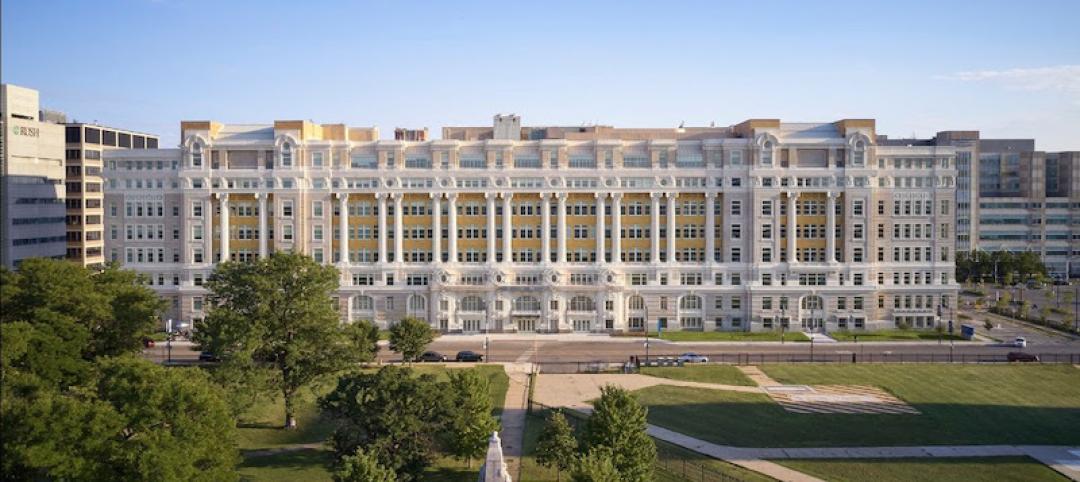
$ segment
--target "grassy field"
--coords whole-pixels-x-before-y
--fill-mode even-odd
[[[260,457],[250,457],[245,459],[238,469],[242,481],[275,482],[289,482],[293,481],[316,482],[328,482],[332,481],[330,468],[332,461],[332,453],[328,450],[305,449]]]
[[[838,341],[855,341],[856,336],[859,341],[936,341],[940,338],[937,333],[933,331],[919,330],[883,330],[871,332],[845,331],[834,331],[827,334]],[[950,335],[946,333],[941,335],[940,340],[965,340],[962,336],[956,334]]]
[[[666,331],[660,336],[655,332],[650,332],[648,336],[669,341],[730,341],[734,342],[781,341],[781,334],[777,332],[732,332],[710,331]],[[810,340],[802,332],[789,332],[784,335],[785,341],[805,342]],[[644,333],[619,334],[618,336],[631,336],[644,338]]]
[[[657,386],[637,391],[639,399],[648,406],[650,422],[715,443],[754,447],[786,447],[951,444],[1080,444],[1080,393],[1080,371],[1071,366],[903,365],[763,365],[762,370],[783,383],[865,385],[882,387],[918,409],[922,415],[850,415],[796,414],[785,411],[765,395]]]
[[[908,482],[912,481],[957,482],[1050,482],[1067,481],[1067,478],[1035,460],[1025,457],[986,457],[980,458],[875,459],[797,460],[775,460],[778,464],[833,482]]]
[[[687,365],[682,367],[642,367],[640,373],[645,375],[678,380],[733,385],[753,386],[755,384],[733,365]]]
[[[242,451],[279,448],[295,444],[305,444],[325,441],[334,430],[331,422],[321,417],[316,404],[318,398],[336,387],[336,379],[328,379],[301,391],[297,410],[298,430],[283,430],[284,406],[280,398],[263,401],[244,414],[238,430],[238,444]],[[332,461],[332,454],[327,450],[304,449],[297,451],[258,457],[247,457],[239,468],[243,480],[273,481],[310,480],[330,480],[329,466]],[[501,413],[509,381],[502,367],[497,365],[480,365],[475,368],[489,379],[495,414]],[[476,480],[475,469],[467,471],[465,463],[450,459],[440,459],[430,472],[432,481]],[[441,380],[447,380],[447,370],[458,368],[437,365],[412,365],[415,372],[433,374]]]
[[[698,481],[702,465],[711,477],[706,480],[718,480],[718,474],[727,475],[746,482],[765,482],[774,480],[767,476],[663,442],[657,440],[658,462],[655,473],[655,481],[660,482]],[[526,421],[520,477],[514,479],[523,482],[553,482],[560,479],[556,471],[538,465],[535,460],[534,451],[539,436],[542,431],[546,413],[537,412],[526,417]],[[563,473],[560,480],[569,480],[567,474]],[[683,470],[687,471],[687,476],[682,475]],[[449,482],[450,479],[440,479]],[[460,482],[467,482],[464,478]]]

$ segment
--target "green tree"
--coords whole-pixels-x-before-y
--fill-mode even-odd
[[[1016,283],[1015,282],[1015,277],[1014,272],[1010,271],[1004,274],[1004,284],[1007,286],[1011,286]]]
[[[5,271],[0,278],[0,300],[4,308],[0,312],[0,322],[7,323],[17,321],[50,326],[46,331],[67,339],[82,338],[85,330],[86,341],[82,351],[85,359],[103,356],[112,356],[139,351],[141,339],[153,331],[165,304],[143,281],[135,272],[120,269],[114,264],[99,272],[94,272],[77,264],[62,260],[33,258],[23,261],[18,272]],[[75,323],[81,325],[81,329],[72,327]]]
[[[226,262],[220,263],[206,284],[210,309],[195,338],[201,346],[219,356],[225,365],[241,368],[272,368],[264,389],[280,392],[285,404],[285,429],[296,428],[295,397],[299,389],[328,374],[338,372],[361,361],[368,361],[374,355],[368,344],[357,338],[366,331],[342,324],[331,297],[339,283],[339,273],[334,267],[320,264],[302,254],[276,252],[268,257],[251,262]]]
[[[1050,316],[1051,312],[1050,308],[1048,306],[1044,306],[1039,310],[1040,318],[1041,322],[1046,323]]]
[[[95,365],[94,381],[65,391],[36,382],[34,374],[17,372],[5,377],[0,420],[2,426],[3,462],[5,477],[17,480],[53,479],[66,480],[199,481],[236,480],[234,468],[238,459],[234,438],[234,423],[218,388],[198,369],[167,369],[132,355],[104,359]]]
[[[426,348],[435,338],[435,333],[427,323],[421,320],[409,317],[390,327],[389,346],[391,350],[401,353],[405,362],[416,361]]]
[[[623,481],[636,482],[652,481],[653,467],[657,457],[655,444],[647,432],[647,410],[625,389],[609,385],[602,388],[600,398],[594,405],[594,409],[586,424],[583,442],[587,448],[606,447],[611,450],[613,463]]]
[[[994,327],[993,323],[990,319],[986,319],[984,322],[984,327],[987,331],[991,331]]]
[[[321,399],[319,405],[323,412],[337,427],[330,439],[338,458],[353,454],[361,447],[376,457],[381,465],[395,472],[401,480],[406,482],[420,480],[424,470],[432,461],[435,454],[437,435],[443,430],[447,416],[446,386],[430,375],[414,376],[410,369],[394,366],[385,366],[375,373],[355,372],[340,377],[336,388]]]
[[[338,482],[396,482],[396,476],[392,471],[382,466],[374,455],[365,452],[362,448],[358,448],[354,454],[342,457],[339,466],[333,475],[333,481]]]
[[[98,397],[112,406],[123,426],[119,433],[121,451],[113,458],[115,480],[198,480],[202,481],[235,480],[237,476],[234,469],[239,459],[235,439],[235,421],[230,414],[221,389],[214,385],[203,371],[195,368],[181,369],[166,368],[134,356],[102,360],[100,364],[101,375],[97,385]]]
[[[575,458],[570,477],[571,482],[620,482],[625,480],[616,467],[611,448],[601,446],[592,448],[585,455]]]
[[[1027,301],[1023,301],[1019,309],[1018,314],[1020,318],[1025,319],[1029,316],[1031,308],[1031,303]]]
[[[577,451],[578,442],[574,436],[573,430],[560,410],[552,410],[548,416],[544,428],[539,437],[535,449],[537,463],[545,467],[557,469],[557,478],[560,473],[571,468]]]
[[[444,442],[452,455],[466,460],[469,467],[473,458],[483,457],[486,451],[488,439],[493,432],[498,429],[498,423],[492,415],[493,408],[488,379],[475,370],[454,370],[449,372],[448,415],[446,422]]]

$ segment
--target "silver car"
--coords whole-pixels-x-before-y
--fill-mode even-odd
[[[709,360],[706,356],[690,352],[689,353],[685,353],[679,356],[677,360],[680,363],[708,363]]]

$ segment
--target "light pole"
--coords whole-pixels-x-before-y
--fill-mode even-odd
[[[171,365],[171,352],[173,324],[173,320],[171,318],[167,320],[167,355],[168,359],[167,364]]]
[[[783,345],[785,343],[786,327],[785,318],[786,320],[786,308],[782,306],[781,309],[780,328],[781,326],[781,341]]]

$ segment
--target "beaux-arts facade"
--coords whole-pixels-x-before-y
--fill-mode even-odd
[[[286,120],[269,125],[224,125],[214,122],[183,122],[180,149],[106,152],[107,256],[148,275],[154,288],[174,303],[168,317],[197,325],[205,310],[203,283],[219,260],[248,260],[278,250],[298,250],[342,270],[338,299],[343,319],[370,319],[385,327],[406,316],[419,317],[445,332],[593,332],[651,330],[726,330],[730,331],[876,329],[906,324],[920,329],[947,322],[958,287],[954,280],[955,154],[950,146],[878,146],[874,120],[851,119],[828,123],[787,123],[760,118],[729,127],[638,129],[605,127],[521,127],[518,116],[496,116],[493,127],[447,127],[440,141],[379,141],[378,130]]]

